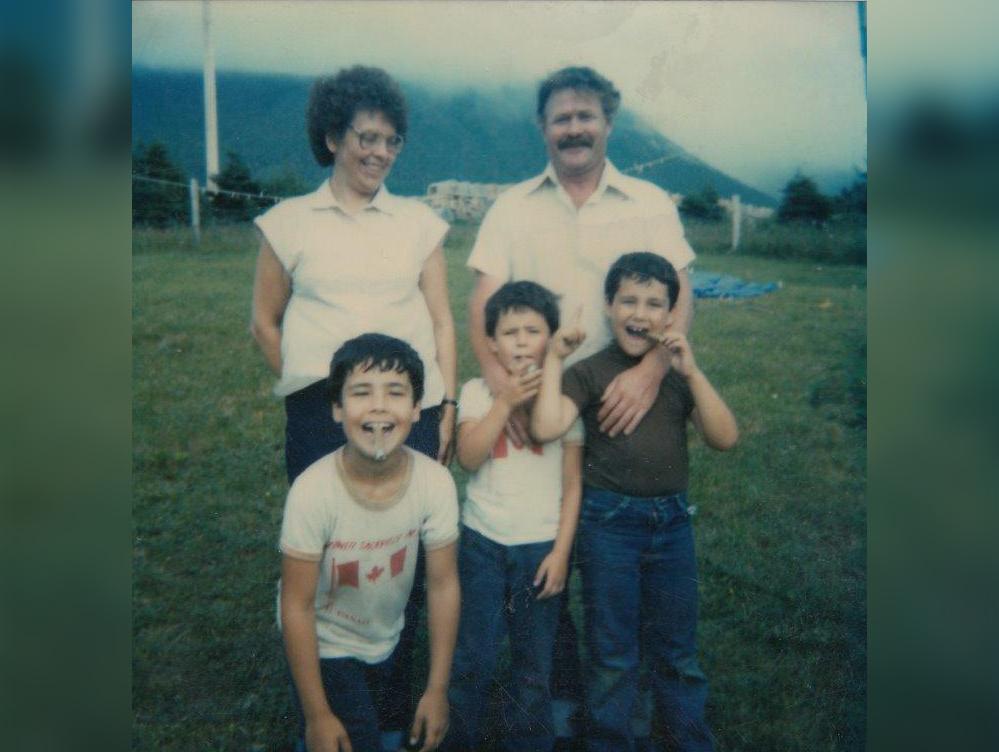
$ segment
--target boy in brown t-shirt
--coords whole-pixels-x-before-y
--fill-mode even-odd
[[[565,433],[579,414],[585,427],[584,489],[577,541],[577,559],[582,575],[586,640],[589,665],[586,702],[590,721],[585,749],[618,752],[634,749],[629,720],[637,696],[639,655],[648,661],[658,710],[678,750],[712,750],[712,737],[703,717],[708,684],[696,661],[697,582],[693,538],[686,498],[688,470],[686,423],[691,420],[708,446],[721,450],[731,449],[739,436],[734,416],[697,365],[685,336],[668,329],[679,286],[675,269],[660,255],[643,252],[625,254],[612,265],[605,280],[606,310],[614,338],[610,346],[569,368],[560,378],[562,362],[585,337],[576,320],[551,337],[544,363],[543,383],[532,412],[531,429],[537,441],[550,441]],[[600,431],[597,416],[603,392],[613,377],[637,363],[652,347],[659,347],[671,367],[649,412],[631,435],[609,437]]]

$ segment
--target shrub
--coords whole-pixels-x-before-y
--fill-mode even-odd
[[[189,222],[189,193],[183,173],[171,160],[165,146],[157,141],[145,146],[139,144],[133,153],[132,170],[132,225],[163,227]]]
[[[784,197],[777,213],[778,221],[783,222],[805,221],[815,223],[824,223],[832,214],[832,205],[829,199],[820,192],[814,182],[798,172],[787,184],[783,190]]]
[[[719,195],[714,186],[706,186],[698,193],[685,196],[679,205],[679,210],[685,219],[695,219],[707,221],[718,221],[722,219],[725,213],[719,202]]]
[[[229,151],[222,169],[214,178],[216,186],[220,189],[219,193],[209,194],[209,205],[211,214],[218,222],[242,222],[250,220],[273,202],[261,196],[261,187],[252,177],[249,169],[236,152]]]

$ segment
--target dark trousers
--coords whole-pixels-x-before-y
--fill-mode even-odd
[[[321,380],[284,398],[287,418],[285,453],[289,484],[313,462],[343,446],[346,440],[342,427],[332,419],[332,408],[325,380]],[[415,711],[415,699],[412,692],[412,666],[417,624],[426,601],[424,552],[421,544],[418,554],[412,592],[405,611],[405,624],[396,650],[389,685],[398,700],[384,716],[384,730],[408,729]],[[439,449],[439,425],[441,410],[440,405],[421,410],[419,422],[413,425],[405,444],[435,460]]]
[[[390,727],[399,698],[394,696],[391,685],[396,652],[387,659],[379,664],[368,664],[352,658],[333,658],[320,660],[321,678],[326,697],[332,711],[345,727],[354,752],[382,752],[380,729]],[[297,692],[292,691],[299,728],[296,748],[304,752],[305,722]]]
[[[502,688],[505,701],[504,728],[500,748],[514,752],[550,752],[554,743],[549,685],[554,637],[558,620],[559,602],[557,597],[539,600],[533,580],[539,566],[552,549],[552,541],[507,546],[496,542],[463,525],[459,547],[459,569],[462,591],[461,616],[449,694],[451,726],[442,748],[443,752],[469,752],[479,747],[483,739],[483,724],[499,652],[505,635],[509,636],[512,673],[510,686]]]
[[[577,546],[577,562],[581,570],[584,600],[585,642],[588,654],[587,699],[589,722],[586,743],[587,752],[630,752],[636,748],[630,721],[638,696],[640,655],[648,663],[653,694],[659,715],[675,749],[684,752],[710,752],[714,743],[704,718],[708,684],[696,659],[697,579],[693,533],[684,494],[650,498],[638,498],[586,487],[581,510]]]

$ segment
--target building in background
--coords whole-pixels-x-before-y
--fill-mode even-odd
[[[426,194],[418,198],[433,209],[447,222],[458,221],[480,222],[499,194],[514,184],[478,183],[454,180],[445,180],[429,184]],[[764,219],[771,217],[775,211],[771,208],[742,204],[741,209],[743,218]],[[732,199],[721,198],[718,202],[729,215],[732,210]],[[679,193],[667,192],[672,201],[679,206],[685,196]]]

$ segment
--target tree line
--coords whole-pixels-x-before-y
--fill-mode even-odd
[[[134,179],[132,185],[132,225],[160,227],[188,223],[190,215],[188,180],[170,157],[162,142],[137,146],[133,153],[133,175],[165,182]],[[289,170],[275,178],[264,181],[254,179],[249,168],[236,152],[229,151],[219,173],[213,177],[220,192],[202,195],[202,215],[217,222],[246,222],[274,203],[273,198],[304,194],[310,189],[297,175]],[[858,171],[855,181],[835,196],[823,195],[813,180],[798,171],[782,189],[782,199],[776,213],[776,221],[783,224],[796,223],[822,225],[839,217],[867,217],[867,173]],[[698,192],[686,195],[678,207],[684,218],[708,222],[720,222],[725,216],[718,192],[711,184]]]
[[[148,144],[139,144],[132,152],[132,226],[165,227],[190,223],[190,210],[189,179],[173,161],[162,143],[155,142]],[[201,193],[200,200],[202,218],[219,223],[237,223],[249,221],[274,203],[274,198],[305,194],[310,188],[294,173],[287,171],[272,179],[261,181],[254,179],[249,168],[235,151],[229,151],[219,172],[212,176],[219,192]]]
[[[792,177],[782,190],[782,200],[776,212],[776,219],[780,224],[803,223],[821,225],[838,217],[867,217],[867,173],[858,171],[855,181],[835,196],[824,196],[813,180],[799,172]],[[684,218],[710,222],[722,220],[725,214],[717,190],[710,184],[697,193],[686,195],[678,207]]]

